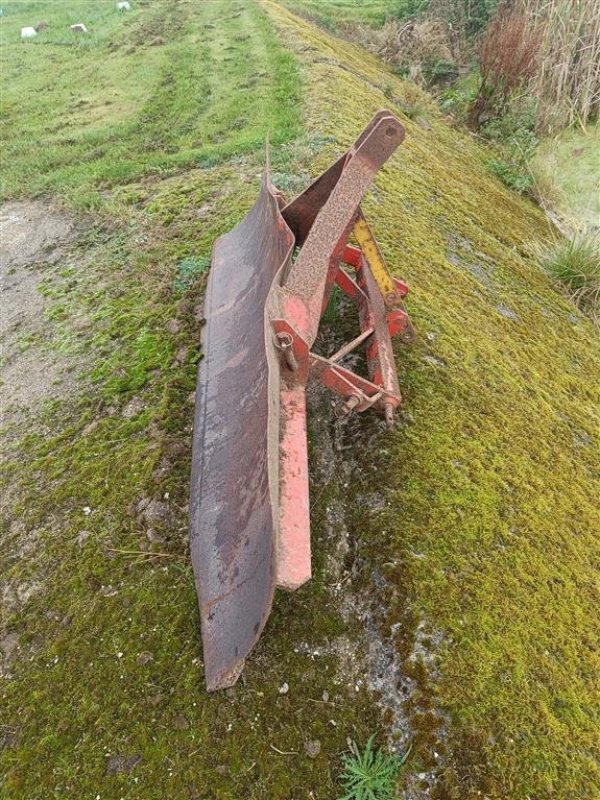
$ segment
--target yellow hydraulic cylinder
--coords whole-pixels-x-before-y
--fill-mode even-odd
[[[382,255],[366,220],[360,211],[353,228],[353,234],[366,260],[387,306],[396,304],[400,297],[394,281],[389,272]]]

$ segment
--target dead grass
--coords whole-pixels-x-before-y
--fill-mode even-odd
[[[502,114],[506,107],[511,93],[529,81],[535,73],[537,57],[542,36],[542,28],[532,22],[520,9],[505,4],[500,6],[484,35],[479,55],[481,81],[478,93],[471,110],[471,124],[478,129],[482,115],[491,113]]]
[[[531,23],[543,26],[538,69],[532,82],[532,86],[538,105],[538,125],[542,130],[555,131],[569,125],[586,123],[597,115],[600,108],[600,7],[597,0],[521,0],[521,6]]]
[[[450,61],[452,56],[445,27],[441,21],[433,17],[425,17],[404,21],[390,19],[379,29],[359,25],[357,39],[386,63],[397,66],[419,64],[430,59],[441,59]]]

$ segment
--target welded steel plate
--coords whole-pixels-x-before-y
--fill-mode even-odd
[[[206,683],[209,691],[234,684],[243,666],[245,657],[256,642],[270,612],[275,582],[275,540],[278,494],[278,375],[270,333],[266,333],[265,310],[268,294],[276,274],[290,256],[294,239],[280,212],[266,175],[257,202],[238,226],[215,242],[205,302],[205,325],[202,335],[202,352],[197,385],[190,507],[191,554],[200,606]]]

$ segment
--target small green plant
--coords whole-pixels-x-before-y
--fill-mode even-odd
[[[456,63],[450,60],[434,56],[431,56],[424,59],[421,66],[423,77],[428,86],[447,84],[456,79],[458,75],[458,68]]]
[[[542,265],[547,273],[553,278],[565,286],[571,298],[582,311],[591,315],[596,322],[600,322],[600,235],[586,234],[582,233],[570,240],[563,240],[542,255]]]
[[[495,143],[499,150],[498,157],[487,162],[488,169],[510,188],[524,194],[532,191],[534,187],[534,179],[529,165],[535,154],[539,141],[534,129],[535,121],[535,106],[522,96],[514,99],[506,112],[484,124],[480,130],[483,136]]]
[[[490,172],[500,179],[505,186],[522,194],[525,194],[532,189],[534,181],[532,176],[527,170],[527,163],[518,158],[496,159],[490,159],[485,163]]]
[[[428,111],[423,92],[417,88],[414,84],[408,83],[404,86],[403,97],[395,101],[402,111],[409,119],[414,120],[418,117],[426,115]]]
[[[374,750],[373,746],[375,738],[373,733],[362,752],[354,742],[350,746],[350,754],[342,757],[344,769],[341,779],[344,787],[345,793],[340,800],[391,800],[395,797],[397,776],[400,770],[407,760],[411,750],[410,746],[402,756],[394,754],[386,754],[380,750]]]
[[[392,99],[394,98],[394,89],[393,85],[389,82],[385,82],[382,88],[382,91],[385,97],[391,100]]]
[[[200,257],[192,257],[184,259],[177,264],[177,273],[173,281],[172,286],[173,290],[177,292],[184,292],[191,287],[195,280],[207,270],[211,260],[206,256]]]
[[[299,175],[284,171],[276,172],[275,171],[270,173],[272,182],[284,195],[293,195],[297,194],[306,186],[307,180],[306,175]]]

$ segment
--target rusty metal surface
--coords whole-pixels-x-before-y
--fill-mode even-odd
[[[270,613],[275,586],[293,590],[310,578],[310,539],[305,388],[310,373],[344,400],[344,412],[375,407],[391,422],[393,409],[400,401],[390,335],[407,330],[408,320],[399,300],[408,289],[395,278],[386,283],[388,311],[364,251],[348,245],[348,235],[361,215],[359,203],[373,176],[404,138],[404,129],[396,118],[386,110],[377,113],[349,150],[288,206],[269,183],[267,170],[257,202],[238,226],[215,242],[205,304],[204,357],[199,366],[193,448],[190,523],[191,553],[200,608],[206,684],[210,691],[234,684]],[[328,295],[334,282],[358,305],[361,332],[328,360],[310,352]],[[361,344],[366,346],[370,380],[360,377],[335,361]],[[339,266],[343,260],[356,270],[356,282]],[[377,257],[378,249],[371,235],[367,243]],[[302,245],[295,263],[291,261],[292,250]]]
[[[380,110],[373,117],[358,137],[351,148],[315,180],[309,187],[283,208],[282,212],[283,216],[296,238],[296,246],[302,246],[314,222],[317,215],[327,200],[338,181],[348,159],[365,140],[370,134],[379,121],[387,117],[393,116],[389,110]]]
[[[280,431],[280,480],[279,503],[279,525],[277,555],[277,575],[276,582],[278,587],[290,591],[297,589],[311,577],[310,517],[307,444],[306,401],[304,386],[287,387],[282,383],[281,398]]]
[[[368,296],[370,313],[367,320],[363,320],[359,311],[361,328],[365,326],[373,327],[374,331],[367,345],[367,360],[369,376],[374,383],[383,387],[388,395],[392,395],[394,400],[387,399],[383,403],[383,407],[388,423],[392,421],[393,415],[392,409],[400,403],[401,398],[390,333],[388,327],[383,297],[380,292],[377,283],[365,256],[357,272],[358,284]]]
[[[266,177],[255,205],[238,226],[215,242],[205,304],[206,325],[203,331],[203,359],[199,366],[193,448],[190,511],[191,554],[200,606],[206,684],[209,691],[234,684],[248,654],[258,638],[270,612],[275,582],[275,541],[277,505],[278,401],[277,369],[269,368],[271,335],[266,336],[265,311],[267,297],[275,275],[290,256],[294,238],[282,218],[275,196]]]
[[[282,290],[282,305],[284,316],[297,326],[298,333],[311,348],[315,340],[321,315],[327,300],[327,291],[335,278],[350,231],[354,223],[362,197],[378,170],[404,139],[404,128],[393,115],[378,114],[374,123],[367,127],[355,145],[349,152],[338,179],[314,220],[296,261],[291,265]]]

